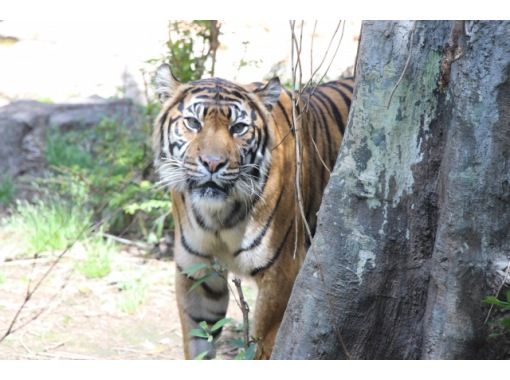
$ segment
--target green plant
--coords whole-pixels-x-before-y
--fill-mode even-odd
[[[508,290],[505,295],[506,297],[506,301],[498,299],[496,296],[487,296],[484,300],[485,303],[499,307],[502,310],[506,311],[510,311],[510,290]],[[506,330],[510,331],[510,317],[506,317],[499,320],[500,325]]]
[[[210,325],[205,321],[201,321],[198,328],[191,329],[190,334],[193,337],[202,338],[200,339],[205,339],[209,342],[212,342],[216,333],[217,333],[227,324],[232,322],[232,320],[228,318],[223,318],[218,321],[212,325]],[[208,351],[204,351],[198,355],[193,359],[197,360],[202,360],[208,353]]]
[[[219,263],[216,262],[212,264],[200,263],[191,265],[183,269],[182,273],[187,276],[195,279],[188,292],[192,292],[203,283],[212,277],[219,276],[225,279],[225,271]],[[234,322],[229,318],[224,318],[211,325],[204,321],[200,321],[198,328],[191,329],[190,335],[194,337],[205,339],[209,342],[212,342],[216,333],[226,325]],[[246,342],[241,339],[233,339],[229,341],[230,345],[238,349],[235,359],[240,360],[252,360],[255,356],[257,346],[255,341]],[[196,356],[194,360],[201,360],[207,356],[208,350]],[[234,326],[237,332],[242,332],[245,328],[244,323]],[[249,289],[244,287],[243,293]]]
[[[75,132],[69,132],[64,135],[61,134],[57,131],[52,131],[47,134],[46,139],[46,149],[45,154],[48,165],[57,166],[72,167],[76,166],[80,168],[91,168],[93,164],[93,160],[92,156],[80,143],[83,133]]]
[[[84,244],[87,251],[87,257],[77,264],[76,268],[81,274],[90,279],[97,278],[101,278],[107,276],[111,271],[111,262],[110,257],[114,250],[115,246],[111,240],[104,240],[97,237]]]
[[[148,286],[144,280],[140,277],[136,279],[129,281],[121,282],[118,287],[119,291],[125,292],[123,298],[119,305],[121,310],[126,313],[130,314],[134,314],[138,310],[139,306],[143,303]]]
[[[192,21],[173,21],[169,23],[169,39],[167,42],[168,55],[164,61],[169,62],[175,76],[181,81],[186,82],[201,79],[206,70],[207,61],[210,61],[210,69],[208,70],[211,76],[214,76],[214,71],[216,56],[216,51],[219,45],[218,39],[220,31],[220,26],[216,20],[194,20]]]
[[[5,205],[11,202],[14,196],[15,190],[14,182],[13,181],[12,177],[8,175],[3,175],[5,176],[0,177],[0,205]]]
[[[236,360],[253,360],[255,357],[257,345],[255,342],[250,342],[247,348],[242,347],[238,353],[235,357]]]
[[[29,254],[38,252],[56,250],[62,250],[75,241],[79,239],[85,239],[89,234],[89,228],[91,225],[91,213],[84,209],[67,201],[58,199],[50,199],[45,201],[40,200],[33,204],[23,201],[17,202],[16,208],[13,214],[7,221],[7,227],[22,233],[29,246]]]
[[[152,243],[159,241],[166,226],[171,226],[170,209],[171,203],[167,194],[155,188],[147,178],[151,175],[152,154],[149,144],[150,126],[144,124],[142,128],[129,127],[114,119],[105,119],[96,128],[59,134],[51,134],[48,138],[46,156],[48,161],[52,166],[54,175],[41,181],[46,188],[92,212],[95,220],[101,221],[107,232],[121,234],[130,232],[142,237]],[[155,111],[147,109],[147,115]]]

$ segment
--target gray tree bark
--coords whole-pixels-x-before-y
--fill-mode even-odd
[[[321,206],[316,234],[294,288],[273,352],[273,359],[428,359],[509,358],[508,346],[487,341],[488,325],[485,321],[489,308],[482,301],[485,296],[496,294],[505,281],[510,253],[510,22],[364,22],[356,71],[357,78],[353,105],[344,141]]]

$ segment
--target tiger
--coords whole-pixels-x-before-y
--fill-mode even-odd
[[[162,185],[170,191],[175,229],[174,259],[176,264],[175,282],[177,303],[182,330],[184,357],[189,360],[200,355],[210,359],[215,357],[217,340],[221,334],[221,328],[214,331],[210,340],[190,334],[203,320],[210,326],[225,318],[229,299],[228,273],[253,279],[258,288],[251,335],[257,343],[255,359],[270,359],[276,335],[289,299],[294,282],[310,243],[310,236],[306,233],[302,214],[313,234],[323,192],[336,159],[346,126],[353,90],[353,78],[329,82],[304,90],[297,105],[298,125],[294,127],[292,115],[292,93],[281,85],[277,76],[266,82],[242,85],[216,77],[181,83],[174,76],[168,64],[163,64],[155,71],[155,91],[162,105],[153,129],[154,164]],[[301,136],[302,154],[300,181],[302,212],[297,207],[296,184],[296,133]],[[221,267],[218,275],[208,277],[206,267]],[[191,273],[186,268],[204,268]]]

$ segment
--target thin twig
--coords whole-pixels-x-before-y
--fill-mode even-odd
[[[48,257],[36,256],[38,257],[33,257],[29,258],[27,257],[13,258],[2,262],[2,266],[6,267],[9,266],[15,266],[34,265],[34,263],[41,264],[56,259],[53,257]]]
[[[75,353],[59,352],[52,353],[48,352],[37,352],[36,356],[40,355],[41,356],[54,358],[58,359],[62,358],[63,359],[84,360],[97,360],[97,358],[92,356],[84,355]]]
[[[327,68],[318,82],[319,83],[323,80],[328,73],[331,67],[338,52],[344,36],[346,20],[341,21],[342,27],[341,34],[339,39],[334,53]]]
[[[408,56],[401,74],[397,82],[393,88],[391,92],[387,103],[386,108],[389,109],[390,104],[394,94],[396,90],[403,78],[406,72],[409,65],[411,59],[412,53],[414,34],[416,26],[416,21],[414,21],[409,40],[408,45],[409,45],[408,50]]]
[[[51,304],[57,297],[57,296],[61,295],[63,290],[67,285],[70,279],[74,272],[75,271],[70,271],[58,291],[54,293],[45,306],[35,313],[29,318],[21,322],[19,325],[15,326],[11,322],[10,330],[8,334],[0,339],[0,344],[4,338],[8,335],[12,334],[23,328],[40,317],[43,314],[51,311],[55,306]],[[27,295],[31,298],[36,289],[30,294]],[[19,315],[17,315],[17,319],[19,320]],[[23,309],[26,305],[22,305]],[[18,311],[22,311],[21,307]],[[43,279],[39,280],[43,282]]]
[[[72,339],[67,339],[65,340],[60,342],[44,348],[42,351],[44,352],[48,352],[49,351],[54,350],[63,346],[71,340]]]
[[[249,306],[244,297],[241,285],[241,280],[237,277],[232,280],[234,284],[238,293],[239,298],[241,305],[241,309],[243,316],[243,324],[244,346],[245,350],[247,350],[249,346],[250,341],[249,336]]]
[[[307,82],[303,87],[303,90],[310,86],[313,81],[313,78],[318,72],[324,63],[330,50],[332,44],[341,25],[342,21],[343,20],[340,20],[337,25],[335,30],[329,42],[323,57],[320,63],[316,69],[313,72],[310,78]]]
[[[130,245],[145,250],[149,250],[153,248],[153,245],[146,243],[138,241],[128,240],[130,239],[123,238],[107,233],[102,233],[102,236],[125,245]]]
[[[313,72],[313,53],[314,41],[316,30],[317,24],[317,20],[315,20],[313,29],[311,37],[310,57],[310,80],[312,79],[314,75]]]

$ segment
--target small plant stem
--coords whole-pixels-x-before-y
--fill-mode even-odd
[[[238,278],[234,278],[232,281],[234,284],[238,293],[240,302],[241,309],[243,316],[243,322],[244,344],[244,349],[247,350],[249,346],[249,306],[244,297],[241,285],[241,280]]]

